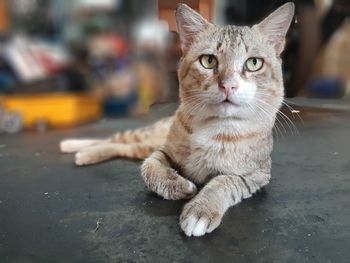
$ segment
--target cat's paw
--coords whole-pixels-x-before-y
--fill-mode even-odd
[[[158,161],[156,161],[152,158],[147,158],[141,167],[141,175],[145,183],[148,188],[164,198],[164,199],[171,200],[189,199],[193,197],[197,193],[197,189],[196,185],[192,182],[186,179],[180,175],[173,169],[165,166]]]
[[[180,226],[181,228],[187,236],[202,236],[207,233],[211,232],[219,226],[221,222],[223,214],[218,211],[208,200],[199,198],[195,198],[195,199],[186,204],[181,214],[180,219]]]
[[[84,151],[80,151],[75,154],[75,164],[78,166],[82,166],[87,165],[94,164],[99,161],[97,160],[96,159],[94,153],[93,153],[89,151],[83,150]]]
[[[188,180],[178,175],[176,175],[177,179],[167,180],[165,181],[162,186],[158,186],[156,192],[165,199],[170,200],[174,200],[189,199],[196,195],[197,191],[197,188],[195,184]]]
[[[197,192],[197,188],[195,184],[190,181],[186,179],[182,178],[179,177],[178,182],[173,182],[176,184],[173,191],[168,191],[168,197],[167,195],[166,199],[176,200],[185,199],[189,199],[193,197]]]

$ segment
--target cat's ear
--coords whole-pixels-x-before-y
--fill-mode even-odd
[[[289,28],[294,15],[294,5],[292,2],[288,2],[280,7],[272,13],[261,22],[253,27],[257,29],[260,32],[267,37],[268,42],[272,44],[276,50],[277,54],[281,54],[284,48],[286,35]]]
[[[182,52],[186,53],[188,49],[191,45],[195,36],[195,35],[209,27],[211,24],[199,14],[185,4],[178,4],[176,10],[175,15],[177,26],[178,32],[180,37]]]

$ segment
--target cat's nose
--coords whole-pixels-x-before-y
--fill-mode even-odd
[[[234,92],[235,89],[237,89],[236,85],[232,85],[232,83],[228,83],[220,82],[219,85],[219,90],[225,94],[225,96],[229,96],[232,92]]]

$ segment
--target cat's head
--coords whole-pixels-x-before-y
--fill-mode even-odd
[[[261,22],[253,26],[218,26],[210,23],[185,4],[179,4],[176,11],[176,19],[183,55],[179,67],[178,75],[180,83],[180,96],[183,104],[195,114],[204,115],[210,117],[214,116],[221,117],[233,117],[252,120],[267,117],[274,118],[276,112],[283,100],[284,91],[280,55],[283,50],[285,42],[285,37],[294,14],[294,3],[287,3],[280,7]]]

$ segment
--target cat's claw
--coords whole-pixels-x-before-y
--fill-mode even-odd
[[[188,237],[193,236],[202,236],[213,231],[215,229],[220,225],[222,217],[216,210],[207,205],[208,201],[201,202],[200,200],[194,200],[186,204],[180,217],[180,227]]]

